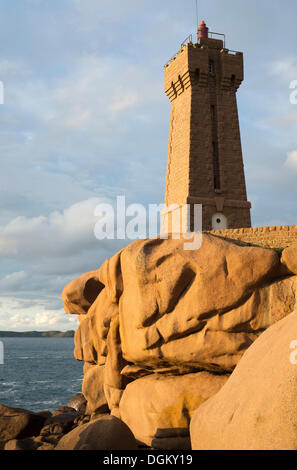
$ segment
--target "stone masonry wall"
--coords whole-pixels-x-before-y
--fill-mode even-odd
[[[227,227],[251,227],[250,212],[250,204],[247,199],[236,96],[236,92],[243,79],[243,53],[231,53],[223,48],[223,42],[208,38],[199,45],[190,43],[184,46],[165,68],[165,91],[171,102],[171,110],[165,198],[165,205],[203,204],[203,231],[211,230],[213,223],[212,219],[215,214],[222,213],[227,219]]]
[[[258,246],[281,249],[285,248],[294,243],[297,243],[297,224],[292,226],[259,227],[250,228],[230,229],[224,230],[210,231],[211,234],[227,239],[236,240]]]

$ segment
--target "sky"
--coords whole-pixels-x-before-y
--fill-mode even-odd
[[[170,103],[164,92],[164,64],[178,51],[183,40],[196,30],[195,0],[157,0],[20,0],[16,2],[0,0],[0,79],[4,85],[4,102],[0,109],[0,330],[64,330],[77,328],[77,317],[64,314],[60,293],[66,284],[81,274],[97,268],[129,241],[113,240],[97,240],[94,235],[94,209],[99,202],[114,202],[117,196],[125,196],[128,203],[161,204],[164,200]],[[253,205],[252,222],[254,226],[277,225],[295,225],[297,220],[296,198],[297,194],[297,104],[292,103],[290,84],[297,79],[296,29],[297,5],[296,0],[240,0],[199,0],[198,17],[206,21],[211,30],[226,34],[226,47],[244,52],[245,80],[238,92],[238,103],[248,196]]]

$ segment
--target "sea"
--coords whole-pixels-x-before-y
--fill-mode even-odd
[[[36,412],[48,410],[53,411],[61,406],[66,406],[69,400],[77,393],[81,393],[83,376],[83,363],[75,360],[73,355],[74,343],[74,338],[0,338],[4,346],[4,364],[0,364],[0,403],[9,407],[22,408]]]

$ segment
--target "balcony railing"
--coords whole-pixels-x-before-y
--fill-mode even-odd
[[[186,44],[191,43],[193,38],[192,34],[190,34],[181,44],[181,48],[179,49],[182,49]],[[179,51],[173,55],[167,62],[164,66],[165,67],[169,65],[172,60],[176,58],[179,52]]]
[[[226,42],[226,36],[225,34],[209,31],[209,37],[212,39],[216,39],[216,36],[220,36],[218,37],[223,38],[223,47],[225,50]],[[190,43],[193,44],[193,34],[190,34],[181,44],[181,50],[186,44]],[[173,55],[167,62],[164,67],[168,66],[172,60],[176,58],[179,52],[179,51]],[[238,51],[229,51],[232,53],[236,53]],[[200,47],[198,41],[198,36],[197,39],[198,47]]]
[[[210,30],[209,35],[209,36],[211,39],[215,39],[216,38],[212,36],[219,36],[224,38],[223,41],[223,46],[225,50],[226,36],[226,35],[221,33],[211,32]]]

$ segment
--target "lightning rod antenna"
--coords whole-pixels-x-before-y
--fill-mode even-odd
[[[198,31],[199,24],[198,23],[198,0],[195,0],[196,6],[196,16],[197,30]]]

